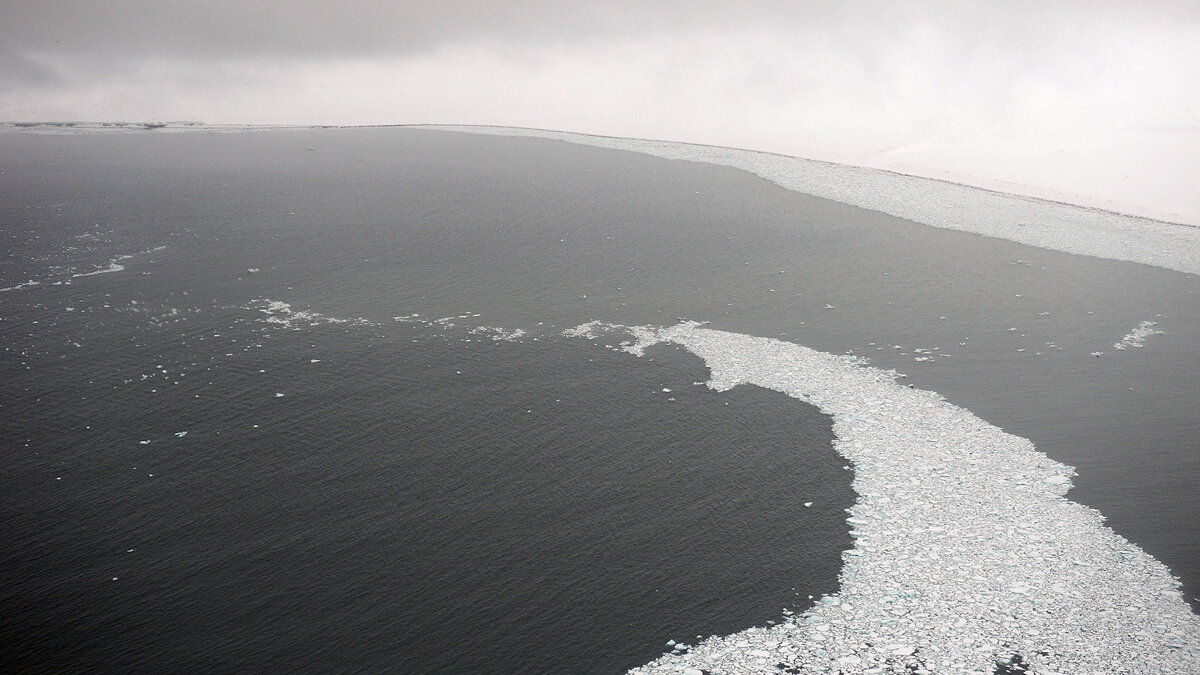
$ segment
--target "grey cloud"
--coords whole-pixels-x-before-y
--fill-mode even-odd
[[[362,55],[376,53],[412,53],[444,45],[476,41],[567,42],[616,34],[631,35],[662,29],[710,23],[716,28],[783,12],[784,3],[767,3],[749,12],[732,3],[703,4],[678,1],[655,3],[623,1],[601,3],[577,0],[525,0],[518,2],[467,0],[439,2],[348,0],[294,0],[289,2],[254,0],[190,2],[171,0],[131,0],[112,2],[89,0],[8,0],[0,10],[0,40],[16,51],[62,51],[73,54],[138,55],[152,54],[200,57]]]
[[[1200,24],[1200,3],[1124,2],[1118,0],[921,2],[781,0],[605,0],[445,0],[236,0],[7,0],[0,4],[0,43],[7,51],[0,77],[9,87],[59,81],[82,83],[134,74],[148,62],[197,64],[248,61],[307,64],[345,59],[418,58],[467,47],[488,50],[496,57],[546,64],[566,49],[610,40],[627,46],[631,65],[639,49],[668,43],[671,36],[728,35],[732,69],[740,68],[745,87],[764,99],[788,98],[817,82],[826,87],[838,86],[832,73],[847,73],[851,86],[925,98],[966,99],[985,93],[998,108],[1029,97],[1031,81],[1064,90],[1093,75],[1078,62],[1104,50],[1103,37],[1108,27],[1133,25],[1146,41],[1180,24]],[[799,65],[774,62],[751,42],[766,34],[789,49],[814,42],[821,49]],[[741,45],[763,63],[757,67],[738,59]]]
[[[373,54],[411,54],[449,45],[482,42],[561,44],[616,36],[627,38],[672,32],[727,31],[760,26],[783,32],[794,31],[798,39],[815,30],[852,43],[869,56],[874,43],[886,43],[894,34],[927,27],[931,35],[947,42],[985,43],[1009,39],[1014,50],[1038,51],[1047,42],[1072,40],[1072,32],[1106,22],[1158,16],[1169,20],[1196,21],[1200,10],[1194,3],[1149,2],[1135,3],[1107,0],[1060,2],[920,2],[777,0],[742,1],[728,0],[512,0],[423,0],[191,0],[6,0],[0,7],[0,41],[11,51],[102,56],[173,56],[183,58],[230,58],[272,56],[357,56]]]
[[[0,87],[30,87],[37,88],[48,87],[62,84],[64,80],[63,76],[55,69],[4,48],[0,48]]]
[[[298,114],[293,101],[311,87],[314,97],[338,90],[332,105],[406,120],[419,102],[453,100],[461,103],[431,111],[456,119],[481,109],[493,120],[523,120],[536,125],[551,110],[588,111],[662,110],[702,128],[732,128],[744,122],[778,128],[837,123],[904,138],[1000,125],[1022,117],[1075,122],[1083,110],[1093,117],[1132,118],[1156,96],[1188,114],[1187,94],[1200,88],[1194,63],[1200,39],[1200,3],[1107,0],[934,2],[731,0],[449,0],[442,2],[343,0],[208,0],[4,0],[0,12],[0,84],[12,110],[51,110],[87,96],[118,112],[170,89],[180,101],[192,93],[210,112],[223,95],[245,102],[219,114],[224,119],[248,109],[279,116]],[[391,109],[375,103],[400,86],[413,94]],[[502,92],[480,87],[502,77]],[[338,118],[350,122],[360,118],[348,112]]]

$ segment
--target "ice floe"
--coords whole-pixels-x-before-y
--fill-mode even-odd
[[[114,261],[109,263],[107,267],[90,272],[82,273],[76,273],[72,274],[72,278],[88,277],[108,273],[119,272],[125,270],[125,266]]]
[[[508,330],[498,327],[481,326],[467,331],[471,334],[476,335],[485,335],[490,337],[495,341],[516,341],[526,335],[526,331],[522,329]]]
[[[1137,327],[1127,334],[1118,342],[1114,343],[1113,347],[1118,350],[1124,350],[1129,347],[1139,348],[1143,347],[1145,338],[1157,334],[1163,334],[1162,330],[1154,329],[1158,322],[1146,320],[1141,322]]]
[[[703,640],[683,651],[676,649],[634,672],[689,672],[993,673],[999,664],[1021,663],[1032,673],[1190,673],[1200,661],[1200,618],[1192,613],[1169,569],[1105,526],[1099,512],[1066,499],[1074,470],[1039,453],[1028,440],[1005,433],[934,393],[896,384],[895,374],[792,343],[708,329],[689,321],[668,328],[632,327],[594,322],[565,331],[565,335],[593,339],[626,333],[637,341],[624,350],[640,356],[649,345],[662,342],[679,344],[704,360],[711,370],[710,387],[721,392],[744,382],[775,390],[815,405],[834,418],[835,449],[855,466],[854,488],[859,496],[847,519],[855,545],[844,553],[839,594],[823,597],[800,615],[786,614],[779,624]]]
[[[644,355],[644,350],[650,346],[662,342],[656,329],[646,326],[625,326],[597,321],[594,321],[563,331],[563,335],[570,337],[580,337],[593,340],[605,334],[618,333],[624,333],[635,339],[633,342],[625,341],[621,342],[620,350],[639,357]]]
[[[366,318],[345,319],[332,317],[310,310],[296,310],[287,302],[262,298],[252,303],[249,308],[254,309],[266,315],[265,322],[292,329],[299,329],[320,324],[346,324],[360,326],[380,326],[375,322]],[[417,324],[440,331],[447,331],[454,329],[464,330],[466,335],[485,336],[494,341],[519,342],[528,337],[527,331],[521,328],[511,329],[495,326],[482,325],[468,328],[456,322],[480,318],[481,314],[474,311],[460,314],[433,319],[427,319],[416,313],[391,317],[394,323]],[[312,363],[320,362],[320,359],[312,359]],[[533,337],[534,342],[539,338]]]
[[[252,307],[266,315],[266,322],[288,328],[297,329],[322,323],[335,324],[374,325],[372,321],[364,318],[345,319],[330,317],[321,313],[309,310],[295,311],[288,302],[266,299],[261,299],[252,303]]]
[[[29,280],[12,286],[0,288],[0,292],[6,292],[18,290],[25,288],[39,286],[42,282],[33,280]]]
[[[119,255],[111,259],[106,267],[85,273],[75,273],[71,275],[74,278],[86,277],[109,273],[124,271],[126,268],[121,262],[140,256],[164,250],[166,246],[159,246],[147,249],[136,253]]]

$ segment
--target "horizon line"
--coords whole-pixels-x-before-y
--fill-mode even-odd
[[[931,181],[1034,202],[1064,206],[1140,220],[1200,230],[1200,224],[1192,224],[1121,211],[1109,208],[985,187],[944,178],[932,177],[851,163],[806,157],[768,150],[727,145],[634,136],[627,136],[529,126],[475,123],[407,122],[359,124],[283,123],[212,123],[193,120],[156,120],[134,121],[112,120],[55,120],[51,121],[7,120],[0,122],[0,126],[9,126],[17,129],[44,126],[71,128],[81,126],[100,129],[140,128],[149,131],[170,127],[177,129],[231,128],[235,127],[249,130],[390,128],[486,128],[519,130],[573,135],[616,140],[629,140],[751,152],[839,167],[848,167],[908,178]]]

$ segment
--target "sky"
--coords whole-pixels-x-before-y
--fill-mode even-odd
[[[1200,224],[1200,124],[1200,2],[1140,0],[845,1],[458,0],[428,1],[226,0],[5,0],[0,5],[0,120],[163,121],[252,124],[496,124],[729,145],[884,168]]]

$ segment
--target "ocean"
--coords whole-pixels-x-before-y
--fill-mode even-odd
[[[172,133],[0,134],[2,405],[0,504],[4,658],[17,670],[391,670],[401,672],[617,672],[648,662],[678,643],[781,622],[839,588],[855,474],[833,447],[832,420],[815,407],[753,384],[715,392],[705,362],[677,345],[659,344],[636,359],[615,339],[564,336],[563,331],[592,320],[649,327],[696,319],[715,329],[784,340],[897,371],[903,383],[935,392],[1079,471],[1068,497],[1100,511],[1111,528],[1171,568],[1194,609],[1200,592],[1200,387],[1200,300],[1195,276],[1141,264],[1074,255],[926,225],[788,190],[735,169],[535,138],[490,137],[421,129],[369,128]]]

